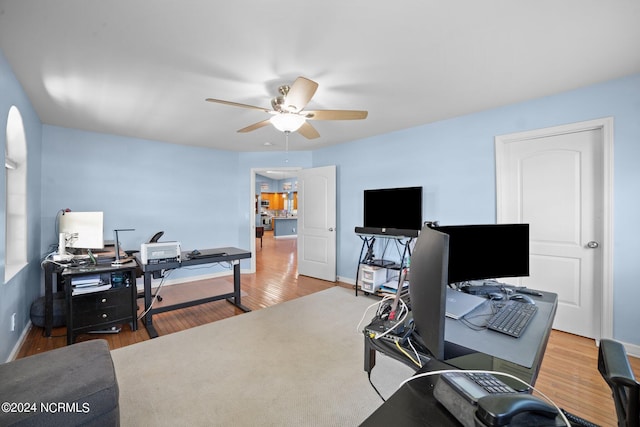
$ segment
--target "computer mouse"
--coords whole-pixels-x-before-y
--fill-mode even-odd
[[[195,249],[189,254],[194,255],[199,255],[202,253],[199,250]]]
[[[500,301],[504,299],[505,297],[505,295],[499,292],[491,292],[487,295],[488,299],[495,301]]]
[[[524,303],[535,304],[535,302],[533,299],[526,295],[520,294],[514,294],[508,297],[510,298],[508,299],[518,301]]]

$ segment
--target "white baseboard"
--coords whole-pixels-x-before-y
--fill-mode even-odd
[[[6,362],[14,361],[16,357],[29,332],[32,327],[32,323],[31,320],[29,320],[22,332],[17,342],[9,355],[8,360],[7,358]]]
[[[633,357],[640,358],[640,345],[631,344],[627,343],[623,343],[623,344],[628,355]],[[638,375],[638,373],[635,374]]]
[[[337,280],[343,283],[352,284],[350,285],[355,285],[355,280],[356,279],[339,276],[338,275]]]

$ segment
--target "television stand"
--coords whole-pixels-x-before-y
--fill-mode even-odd
[[[394,266],[396,263],[393,261],[381,259],[377,259],[370,262],[368,262],[362,263],[368,265],[388,268]]]
[[[413,240],[413,236],[406,236],[410,233],[379,234],[375,233],[371,234],[364,233],[363,227],[356,227],[355,231],[362,241],[362,243],[356,276],[355,295],[357,296],[360,289],[367,295],[372,294],[395,293],[398,289],[402,289],[402,283],[400,283],[401,272],[406,267],[411,254],[410,244]],[[397,262],[384,258],[390,242],[394,242],[401,259]],[[391,289],[381,286],[387,282],[387,274],[388,270],[398,271],[398,283],[393,285]],[[376,238],[382,242],[382,253],[380,258],[375,258],[374,249]]]

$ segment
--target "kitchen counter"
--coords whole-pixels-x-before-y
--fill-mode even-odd
[[[283,237],[291,237],[297,235],[297,217],[293,216],[284,217],[284,216],[279,217],[275,215],[272,219],[274,231],[274,238]]]

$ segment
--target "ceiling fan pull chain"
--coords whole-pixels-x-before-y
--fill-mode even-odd
[[[285,163],[288,163],[288,155],[289,137],[290,131],[285,131],[285,144],[286,152]]]

